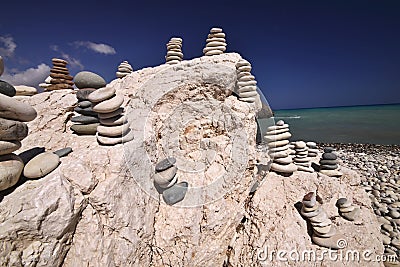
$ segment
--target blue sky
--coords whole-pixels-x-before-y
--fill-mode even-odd
[[[339,0],[323,1],[304,1],[292,0],[270,1],[122,1],[66,1],[59,4],[52,1],[5,1],[1,5],[2,13],[0,21],[0,54],[5,60],[7,73],[0,78],[10,82],[37,85],[48,76],[52,57],[66,58],[70,63],[69,68],[72,75],[82,70],[89,70],[100,74],[108,81],[114,79],[117,66],[122,60],[128,60],[134,69],[155,66],[164,63],[165,45],[173,35],[183,37],[183,49],[185,60],[201,56],[210,27],[221,26],[227,35],[227,52],[238,52],[252,63],[257,81],[273,109],[375,104],[400,103],[400,1]]]

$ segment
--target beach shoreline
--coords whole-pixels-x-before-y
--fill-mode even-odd
[[[369,196],[374,211],[381,226],[382,241],[384,245],[386,254],[396,254],[400,259],[400,145],[353,144],[335,143],[316,143],[321,150],[325,147],[335,147],[342,166],[349,168],[358,172],[361,177],[361,185]]]

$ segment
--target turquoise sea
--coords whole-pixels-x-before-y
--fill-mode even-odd
[[[390,105],[357,106],[347,107],[317,108],[308,109],[274,110],[275,117],[275,121],[282,119],[290,125],[290,130],[292,134],[291,140],[311,140],[319,142],[334,143],[359,143],[382,144],[395,144],[400,145],[400,104],[394,104]]]

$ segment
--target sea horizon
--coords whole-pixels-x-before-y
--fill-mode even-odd
[[[392,145],[400,145],[400,104],[390,104],[363,105],[347,106],[308,108],[274,110],[274,121],[283,120],[289,124],[292,136],[291,141],[295,140],[314,141],[324,143],[346,143],[369,144]]]

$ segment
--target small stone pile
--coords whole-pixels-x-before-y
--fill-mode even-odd
[[[314,172],[314,170],[311,166],[311,163],[309,158],[308,157],[308,149],[305,142],[301,141],[297,141],[296,143],[295,141],[295,153],[294,164],[298,165],[297,166],[297,170],[301,171],[310,172]]]
[[[182,46],[182,42],[183,42],[182,38],[176,37],[172,37],[168,43],[166,44],[167,50],[167,54],[165,58],[166,59],[166,63],[172,65],[172,64],[176,64],[182,61],[183,59]]]
[[[308,157],[310,158],[317,157],[318,155],[318,151],[319,153],[317,146],[318,145],[314,142],[309,141],[309,142],[306,143],[306,144],[308,148]]]
[[[51,85],[46,87],[45,90],[50,91],[54,90],[69,89],[74,89],[73,84],[74,86],[73,77],[69,75],[69,71],[67,67],[68,62],[66,60],[55,58],[53,58],[52,61],[53,66],[51,70],[50,71],[50,76],[51,78],[50,83]]]
[[[71,130],[75,133],[81,135],[95,135],[97,131],[97,127],[99,124],[98,114],[92,109],[92,103],[88,99],[89,95],[97,89],[107,85],[106,84],[105,80],[100,76],[94,73],[86,71],[78,73],[75,77],[75,84],[79,89],[76,94],[78,101],[77,107],[75,107],[74,111],[81,115],[79,116],[75,116],[70,120],[74,123],[71,127]]]
[[[183,182],[177,183],[178,178],[177,175],[176,159],[173,157],[169,157],[162,160],[156,164],[155,169],[155,173],[153,177],[154,184],[157,190],[163,197],[165,203],[169,205],[173,205],[183,200],[186,194],[188,187],[188,182]]]
[[[206,56],[210,56],[223,54],[226,50],[226,46],[227,46],[225,38],[225,32],[224,34],[221,28],[213,28],[210,30],[210,34],[208,34],[208,37],[206,41],[206,46],[203,50],[204,55]]]
[[[116,77],[118,78],[122,78],[133,72],[133,68],[132,67],[129,63],[128,61],[124,61],[122,62],[121,62],[116,73]]]
[[[257,92],[257,85],[256,87],[257,82],[254,77],[251,73],[251,65],[247,60],[241,59],[236,63],[237,77],[237,93],[239,97],[239,100],[251,103],[254,103],[256,99],[258,93]]]
[[[301,215],[305,217],[311,224],[313,231],[312,238],[313,242],[320,246],[332,249],[338,249],[342,248],[340,241],[343,240],[344,242],[344,236],[340,234],[336,233],[335,229],[332,225],[332,221],[328,217],[326,213],[321,206],[316,200],[316,195],[314,192],[310,192],[303,197],[302,204]]]
[[[263,138],[267,141],[269,155],[273,161],[271,165],[271,170],[286,175],[290,175],[297,170],[297,166],[293,163],[292,158],[289,154],[290,152],[289,143],[288,139],[292,136],[289,131],[289,125],[285,124],[283,120],[279,120],[275,126],[268,127],[266,134]]]
[[[24,164],[21,158],[13,153],[21,147],[21,142],[28,134],[28,126],[23,122],[28,122],[34,120],[37,115],[36,111],[28,104],[19,101],[7,95],[0,93],[0,191],[7,189],[13,186],[17,183],[24,168]]]
[[[133,139],[133,131],[131,131],[129,122],[123,113],[125,108],[121,107],[124,100],[123,96],[116,94],[116,90],[112,87],[103,87],[90,94],[88,98],[92,103],[94,111],[98,113],[100,121],[100,124],[97,128],[97,139],[100,144],[107,145],[113,145],[130,141]]]
[[[359,208],[354,206],[351,201],[345,198],[341,198],[337,200],[336,205],[338,207],[340,215],[347,220],[352,221],[354,221],[357,215],[359,214],[360,210]]]
[[[338,165],[337,156],[334,152],[334,148],[328,147],[324,149],[324,152],[320,161],[320,170],[319,172],[328,176],[333,177],[340,177],[343,175],[338,169]]]

